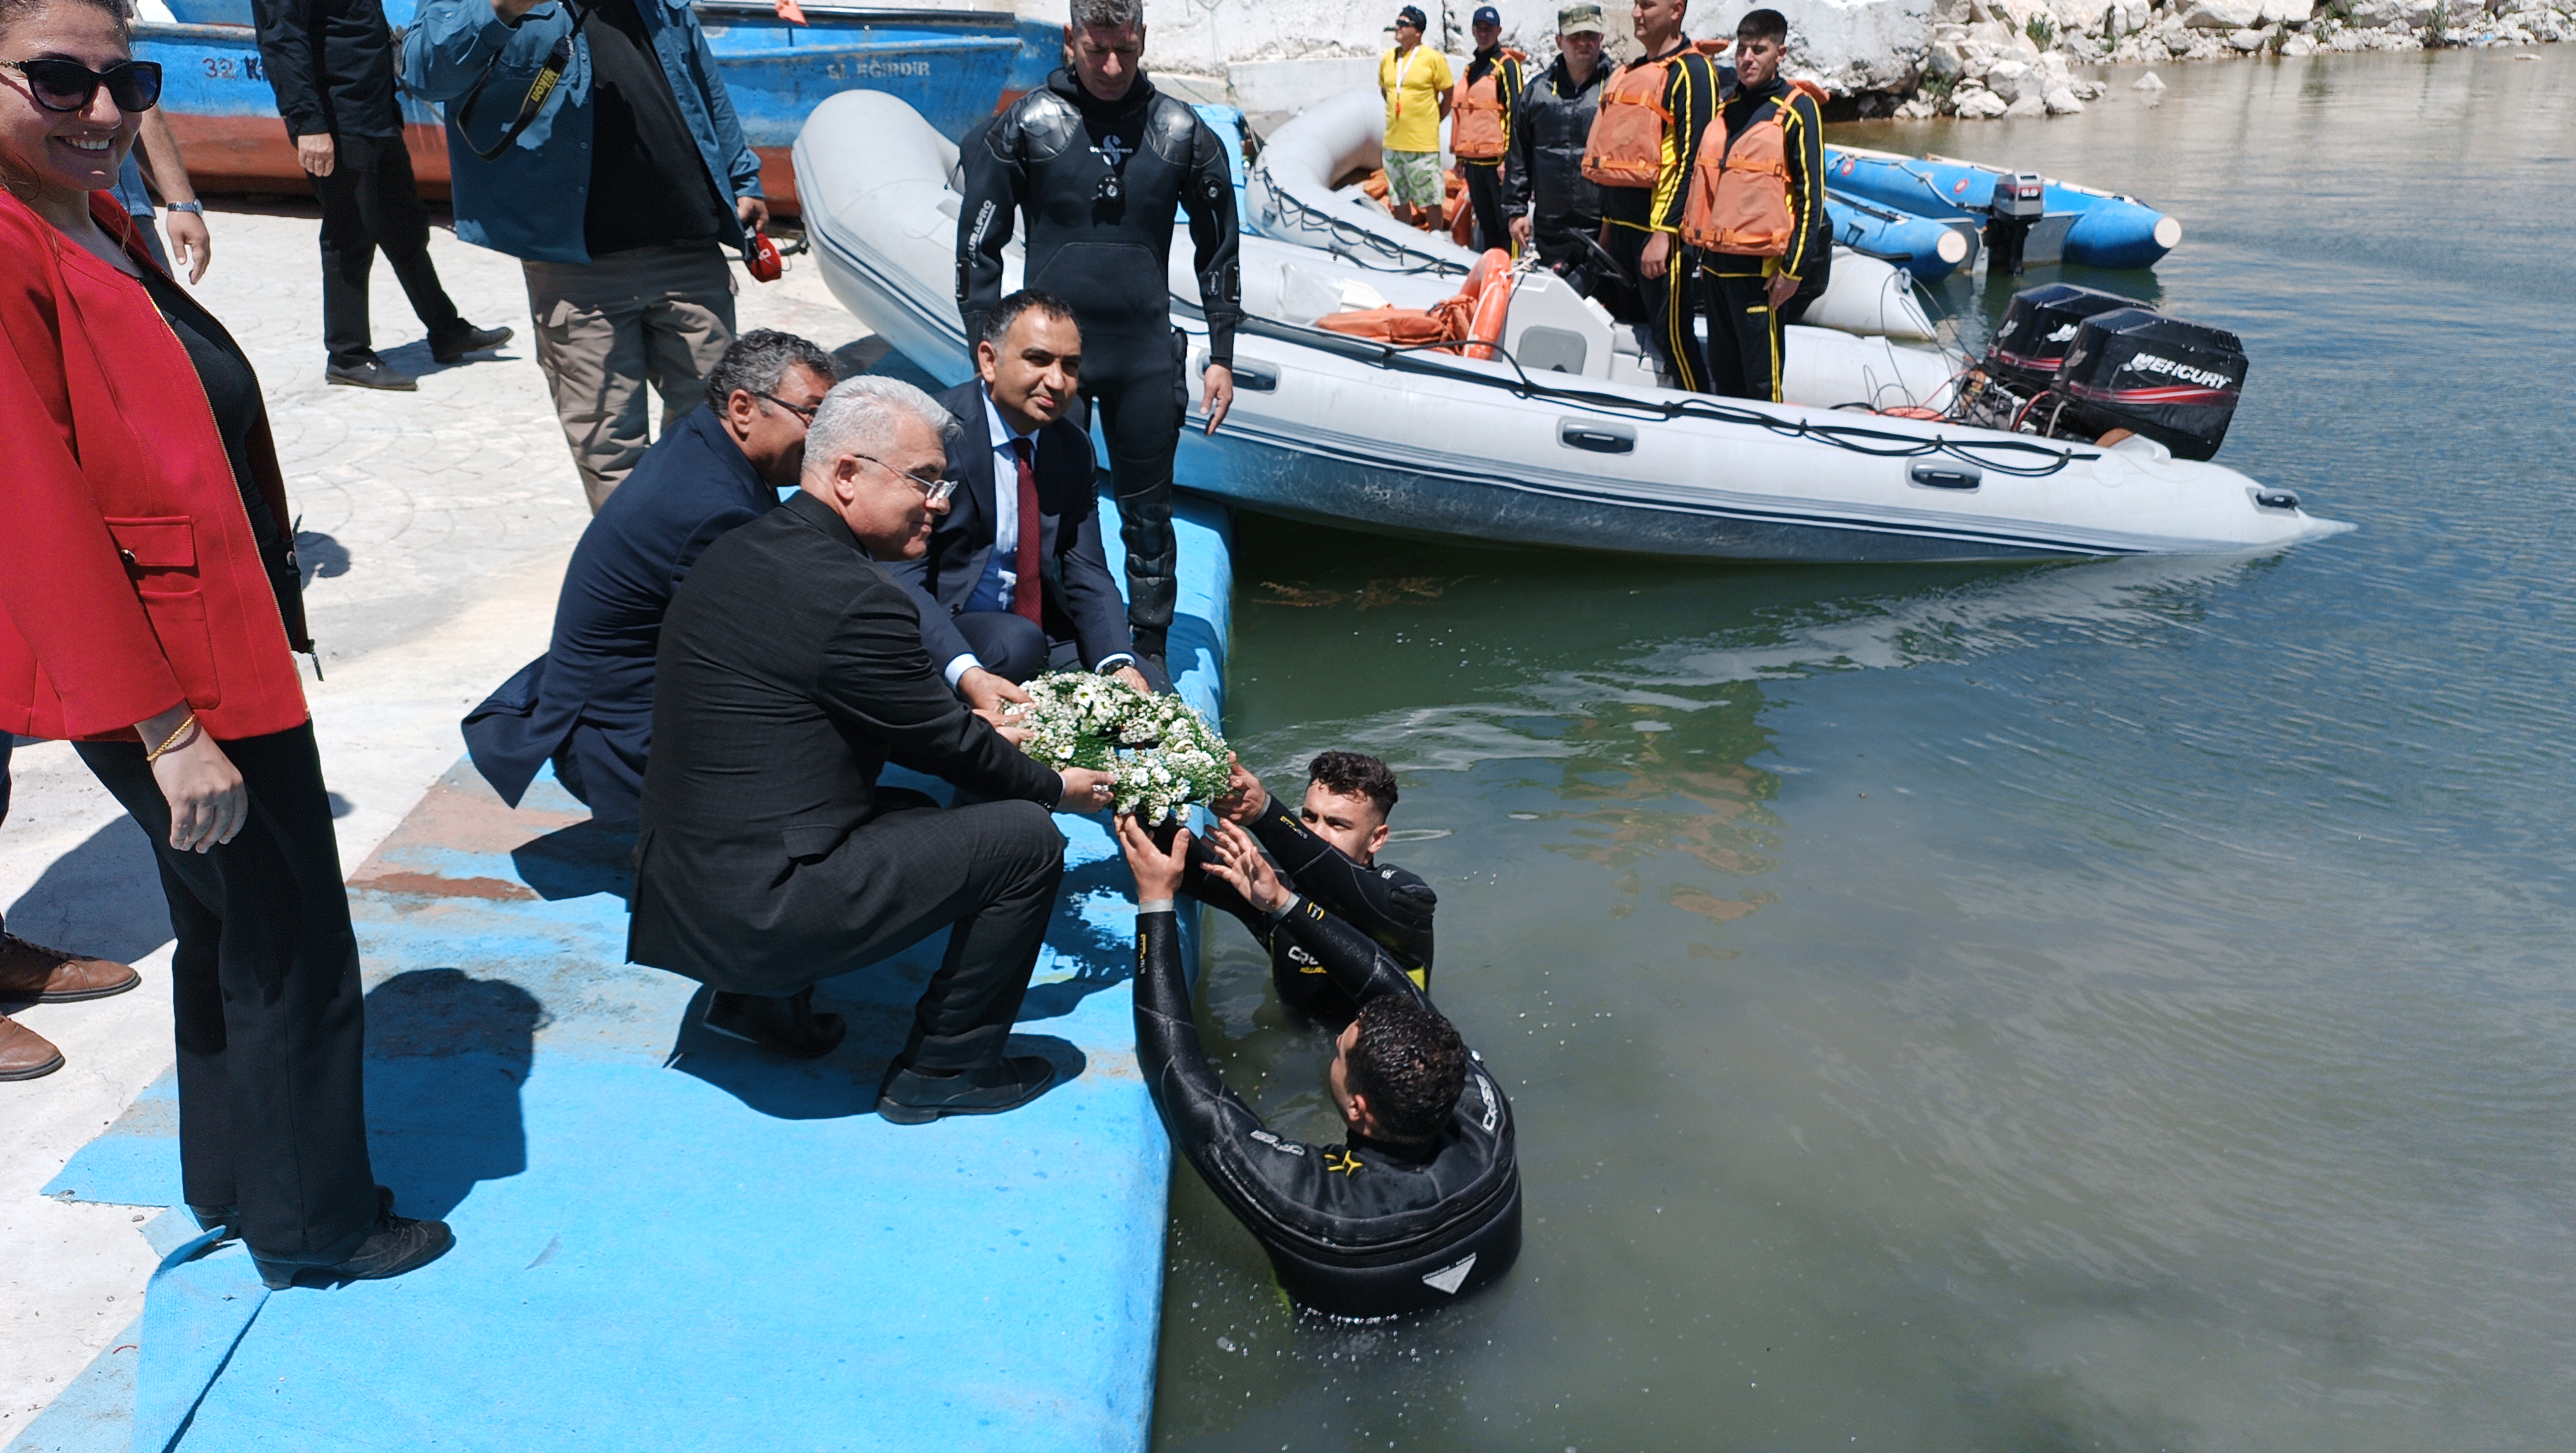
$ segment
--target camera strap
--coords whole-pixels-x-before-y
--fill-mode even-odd
[[[471,149],[485,162],[494,162],[530,127],[570,67],[574,43],[592,11],[565,1],[573,18],[571,28],[554,43],[534,77],[512,124],[489,150],[474,144],[468,131],[474,107],[500,65],[501,57],[497,54],[458,102],[455,122],[459,135],[465,137]]]

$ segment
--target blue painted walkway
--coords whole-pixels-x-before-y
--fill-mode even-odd
[[[1141,1449],[1150,1419],[1169,1154],[1131,1054],[1132,888],[1102,819],[1057,818],[1069,839],[1067,888],[1011,1048],[1053,1057],[1075,1076],[1025,1111],[914,1128],[888,1126],[869,1107],[941,942],[822,986],[817,999],[851,1020],[849,1040],[826,1062],[791,1064],[693,1028],[695,983],[623,963],[627,838],[600,832],[548,778],[511,811],[460,761],[351,882],[369,989],[369,1111],[377,1171],[408,1213],[449,1219],[460,1244],[437,1265],[393,1282],[265,1294],[237,1245],[198,1257],[182,1212],[147,1228],[167,1261],[135,1326],[14,1443],[9,1453],[265,1449]],[[66,1167],[47,1194],[147,1207],[178,1200],[174,1104],[166,1077]],[[1218,506],[1181,505],[1182,599],[1170,657],[1182,692],[1217,715],[1231,590],[1227,524]]]

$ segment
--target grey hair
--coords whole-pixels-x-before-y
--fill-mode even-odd
[[[863,375],[840,382],[828,393],[808,427],[804,455],[809,469],[828,469],[833,461],[844,455],[863,454],[881,457],[893,447],[899,416],[908,414],[933,428],[943,444],[958,435],[961,427],[953,415],[931,396],[910,383],[880,375]]]
[[[1143,0],[1070,0],[1069,17],[1073,28],[1121,29],[1143,24]]]
[[[744,333],[729,346],[705,381],[709,406],[721,414],[733,393],[776,394],[790,370],[799,367],[812,371],[829,386],[838,374],[833,359],[815,344],[799,336],[775,330],[761,329]]]

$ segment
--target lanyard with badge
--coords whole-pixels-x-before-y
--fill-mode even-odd
[[[484,162],[495,162],[534,122],[552,92],[559,85],[571,63],[574,42],[592,11],[566,2],[566,8],[573,18],[570,28],[551,47],[529,87],[514,121],[492,148],[486,149],[472,143],[468,130],[474,106],[500,65],[501,55],[497,53],[471,87],[458,101],[455,123],[459,135],[466,138],[469,146]]]

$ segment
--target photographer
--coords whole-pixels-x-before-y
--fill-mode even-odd
[[[704,380],[735,336],[733,282],[724,253],[767,222],[756,156],[745,139],[700,24],[689,7],[627,0],[423,0],[403,48],[403,80],[410,92],[445,106],[458,234],[462,239],[519,257],[525,265],[539,357],[594,512],[635,466],[648,443],[643,389],[648,380],[663,402],[665,428],[704,400]]]

